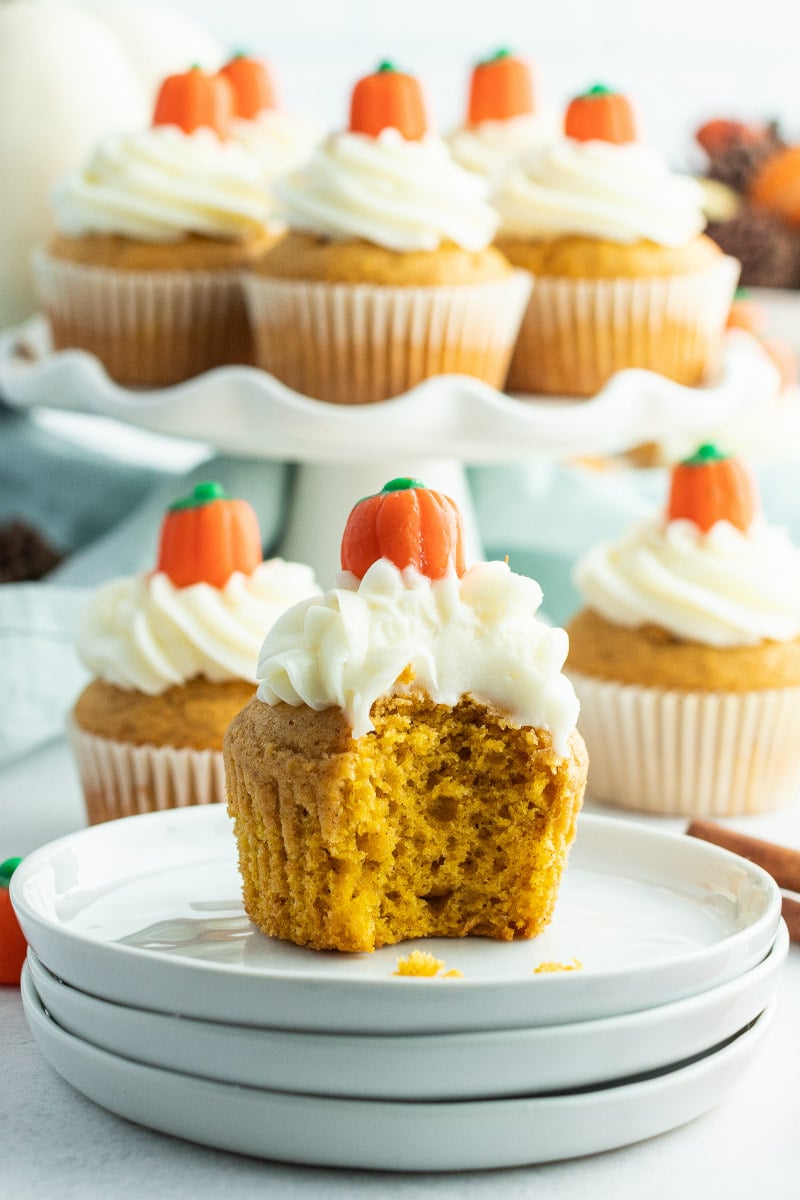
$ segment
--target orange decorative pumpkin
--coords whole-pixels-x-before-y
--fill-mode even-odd
[[[752,202],[782,217],[791,225],[800,227],[800,146],[789,146],[778,150],[767,158],[756,171],[750,184],[749,195]]]
[[[504,49],[496,52],[494,56],[477,64],[471,74],[468,114],[468,125],[475,126],[487,121],[501,121],[535,112],[532,74],[529,65],[523,60],[512,55],[510,51]]]
[[[269,69],[263,61],[238,53],[220,68],[219,74],[228,80],[233,92],[234,115],[244,119],[252,119],[264,110],[277,108],[275,88]]]
[[[635,118],[631,104],[625,96],[598,84],[571,101],[565,114],[564,131],[567,136],[580,141],[599,140],[619,144],[635,141],[637,136]]]
[[[731,329],[735,328],[744,330],[755,336],[761,335],[765,330],[768,320],[766,310],[762,304],[752,299],[746,289],[738,288],[735,294],[726,323],[727,328]]]
[[[9,884],[12,874],[20,862],[20,858],[12,858],[0,863],[0,984],[13,986],[19,984],[22,967],[26,956],[27,945],[10,900]]]
[[[205,482],[197,485],[189,496],[180,499],[171,505],[162,522],[157,570],[166,573],[174,585],[181,588],[202,582],[221,589],[235,571],[250,574],[263,560],[259,527],[255,512],[246,501],[229,497],[219,483]]]
[[[419,82],[414,76],[400,72],[389,62],[382,62],[374,74],[362,78],[355,86],[352,92],[349,131],[376,137],[386,128],[396,128],[406,140],[418,140],[424,137],[428,129],[424,98]]]
[[[739,145],[754,144],[764,139],[767,131],[763,125],[748,125],[738,120],[723,118],[713,118],[699,127],[695,134],[696,140],[709,157],[715,157]]]
[[[725,520],[744,532],[748,529],[756,514],[758,503],[756,484],[749,470],[740,459],[723,454],[713,444],[704,444],[690,457],[677,464],[672,471],[670,492],[667,510],[667,520],[685,519],[691,521],[706,533],[717,521]]]
[[[198,66],[194,66],[184,73],[168,76],[161,85],[156,101],[153,118],[153,125],[176,125],[188,134],[201,127],[206,127],[215,131],[220,138],[227,138],[234,109],[234,94],[230,83],[224,75],[207,73]]]
[[[465,571],[461,515],[456,505],[448,496],[427,488],[421,482],[408,478],[399,478],[388,482],[380,492],[361,501],[353,508],[346,525],[341,546],[341,567],[361,579],[372,564],[382,558],[387,558],[399,568],[413,567],[431,579],[440,579],[454,568],[459,577]]]

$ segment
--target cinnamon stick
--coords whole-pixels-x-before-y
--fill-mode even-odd
[[[780,887],[800,894],[800,850],[782,846],[733,831],[711,822],[700,820],[693,820],[686,830],[687,834],[725,848],[745,858],[766,870]],[[797,924],[800,933],[800,903],[792,901],[798,909]]]

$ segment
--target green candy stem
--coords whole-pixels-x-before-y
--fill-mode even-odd
[[[389,60],[383,60],[378,66],[376,74],[385,73],[396,72],[397,69],[394,63]]]
[[[11,857],[0,863],[0,888],[7,888],[11,878],[14,872],[22,860],[21,857]]]
[[[382,493],[420,488],[426,487],[421,481],[408,477],[398,477],[387,482],[381,489]]]
[[[197,484],[189,495],[178,499],[169,506],[168,511],[175,511],[189,508],[200,507],[215,500],[231,498],[220,483],[213,481],[204,481]]]
[[[694,454],[683,460],[681,465],[690,466],[700,466],[714,462],[722,461],[729,457],[727,454],[720,450],[712,443],[705,443],[698,447]]]
[[[745,300],[750,298],[750,292],[748,288],[743,286],[740,286],[736,288],[734,295],[734,301],[740,301]]]
[[[602,84],[598,83],[589,88],[585,93],[583,93],[581,98],[599,98],[601,97],[615,94],[614,90]]]

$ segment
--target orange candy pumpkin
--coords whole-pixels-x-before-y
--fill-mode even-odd
[[[157,569],[167,574],[174,585],[181,588],[202,582],[221,589],[235,571],[250,574],[263,560],[260,532],[255,512],[246,501],[229,497],[218,483],[206,482],[197,485],[191,494],[171,505],[162,522]]]
[[[453,569],[460,577],[465,571],[461,515],[454,501],[413,479],[399,478],[388,482],[380,492],[361,501],[354,507],[347,521],[341,545],[341,567],[361,579],[372,564],[382,558],[387,558],[400,569],[411,567],[432,579],[440,579]]]
[[[207,73],[198,66],[193,66],[189,71],[167,77],[161,85],[156,101],[153,118],[153,125],[176,125],[188,134],[203,126],[212,129],[223,139],[228,136],[234,109],[234,94],[230,83],[224,75]]]
[[[376,72],[359,80],[352,91],[349,127],[350,131],[376,137],[386,128],[396,128],[406,140],[418,140],[424,137],[428,130],[424,99],[419,82],[414,76],[397,71],[390,62],[382,62]]]
[[[0,984],[14,986],[19,984],[22,967],[26,956],[27,946],[25,938],[20,927],[10,899],[9,885],[11,877],[19,862],[20,858],[12,858],[0,863]]]
[[[219,74],[229,81],[232,89],[235,115],[244,119],[252,119],[264,110],[277,108],[275,87],[268,67],[264,62],[240,53],[235,55],[220,69]]]
[[[535,108],[533,82],[530,68],[525,61],[512,55],[509,50],[498,50],[494,56],[477,64],[471,74],[468,114],[468,125],[475,126],[487,121],[501,121],[533,113]]]
[[[619,144],[635,141],[637,136],[634,112],[628,99],[623,95],[598,84],[571,101],[566,110],[564,125],[564,131],[567,136],[579,141],[598,140]]]
[[[667,514],[667,520],[685,519],[691,521],[705,533],[720,520],[727,521],[744,532],[750,527],[758,508],[758,499],[755,481],[746,465],[737,457],[724,455],[713,444],[704,444],[690,457],[675,465],[672,472]]]
[[[787,146],[768,157],[755,173],[750,184],[749,195],[753,203],[781,216],[791,225],[800,227],[800,146]]]

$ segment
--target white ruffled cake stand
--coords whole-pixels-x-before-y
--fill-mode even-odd
[[[738,331],[728,335],[720,379],[703,388],[688,388],[645,370],[621,371],[595,396],[587,400],[502,394],[481,381],[465,376],[443,376],[426,381],[400,397],[367,406],[338,406],[299,395],[256,367],[221,367],[174,387],[140,392],[115,385],[97,359],[81,350],[51,352],[46,321],[38,317],[0,336],[0,395],[17,408],[46,408],[108,417],[153,433],[206,443],[222,453],[253,458],[295,461],[300,464],[279,553],[285,557],[311,564],[320,579],[332,581],[338,566],[338,549],[345,518],[355,502],[396,476],[412,476],[451,495],[463,511],[469,559],[481,558],[480,538],[463,465],[508,464],[539,458],[559,460],[621,453],[645,443],[674,443],[676,438],[708,437],[708,431],[774,403],[780,386],[776,369],[752,337]]]

